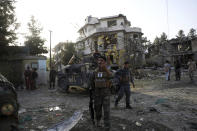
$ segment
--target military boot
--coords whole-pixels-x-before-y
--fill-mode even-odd
[[[110,131],[110,128],[108,127],[103,129],[105,130],[103,131]]]
[[[118,106],[118,101],[116,99],[114,106],[116,109]]]
[[[131,109],[133,108],[129,105],[126,105],[126,109]]]
[[[96,122],[96,126],[98,127],[102,127],[102,125],[100,121],[101,120],[97,121]]]

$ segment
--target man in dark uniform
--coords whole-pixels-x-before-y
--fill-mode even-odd
[[[120,88],[118,94],[118,96],[115,101],[115,107],[117,107],[118,103],[122,98],[125,92],[126,96],[126,108],[128,109],[132,109],[132,107],[130,105],[130,81],[132,84],[134,89],[135,87],[134,82],[132,77],[131,72],[130,73],[128,66],[129,68],[129,63],[127,60],[124,64],[124,65],[123,69],[118,70],[116,74],[115,73],[115,77],[118,77],[120,83],[118,84],[120,84]]]
[[[36,85],[36,80],[38,77],[38,73],[35,71],[38,69],[34,68],[33,69],[31,77],[31,90],[35,90],[37,87],[36,88],[37,83]]]
[[[30,89],[31,79],[31,71],[29,66],[27,66],[27,68],[24,73],[25,81],[27,91],[28,90]]]
[[[105,131],[109,131],[110,129],[110,86],[111,72],[107,69],[106,58],[103,56],[99,56],[98,59],[98,67],[94,72],[91,80],[91,84],[93,92],[94,100],[94,105],[96,116],[96,123],[97,127],[101,126],[101,123],[100,123],[102,115],[102,108],[104,112],[104,125]]]
[[[175,69],[175,73],[176,81],[179,81],[181,78],[181,64],[179,60],[177,59],[174,64]]]
[[[57,73],[54,68],[53,66],[52,68],[49,75],[50,83],[50,88],[54,89],[55,87],[55,81]]]

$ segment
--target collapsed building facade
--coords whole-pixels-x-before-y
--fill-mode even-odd
[[[180,38],[175,39],[171,39],[169,42],[169,46],[168,51],[170,54],[170,61],[173,62],[177,59],[179,59],[183,66],[187,66],[187,63],[190,58],[191,58],[195,61],[197,62],[197,38],[191,38],[186,37],[179,39]]]
[[[194,38],[184,37],[182,38],[174,38],[170,40],[164,42],[159,46],[159,50],[158,55],[152,56],[150,57],[154,60],[151,62],[153,62],[160,66],[163,66],[166,60],[170,61],[171,65],[172,63],[172,66],[175,60],[179,60],[181,63],[183,67],[187,68],[187,63],[190,58],[197,62],[197,38]]]
[[[141,39],[143,34],[141,30],[141,28],[135,27],[129,27],[131,26],[130,21],[127,20],[126,16],[120,14],[115,16],[105,17],[99,19],[95,17],[89,16],[85,19],[85,25],[79,29],[78,33],[79,31],[80,36],[77,41],[76,44],[76,48],[78,55],[82,56],[84,57],[93,55],[95,52],[99,52],[101,54],[106,56],[109,64],[113,64],[122,65],[124,61],[134,59],[141,60],[140,64],[142,63],[145,57],[144,56],[143,51],[140,47],[141,43]]]

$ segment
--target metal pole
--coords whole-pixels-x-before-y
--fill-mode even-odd
[[[49,30],[50,34],[50,72],[51,70],[51,32],[53,31]],[[51,88],[51,83],[50,85],[50,90]]]

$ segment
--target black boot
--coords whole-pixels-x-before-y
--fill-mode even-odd
[[[118,105],[118,101],[116,100],[114,105],[115,107],[116,109]]]
[[[127,106],[126,104],[126,109],[132,109],[132,107],[128,104]]]

